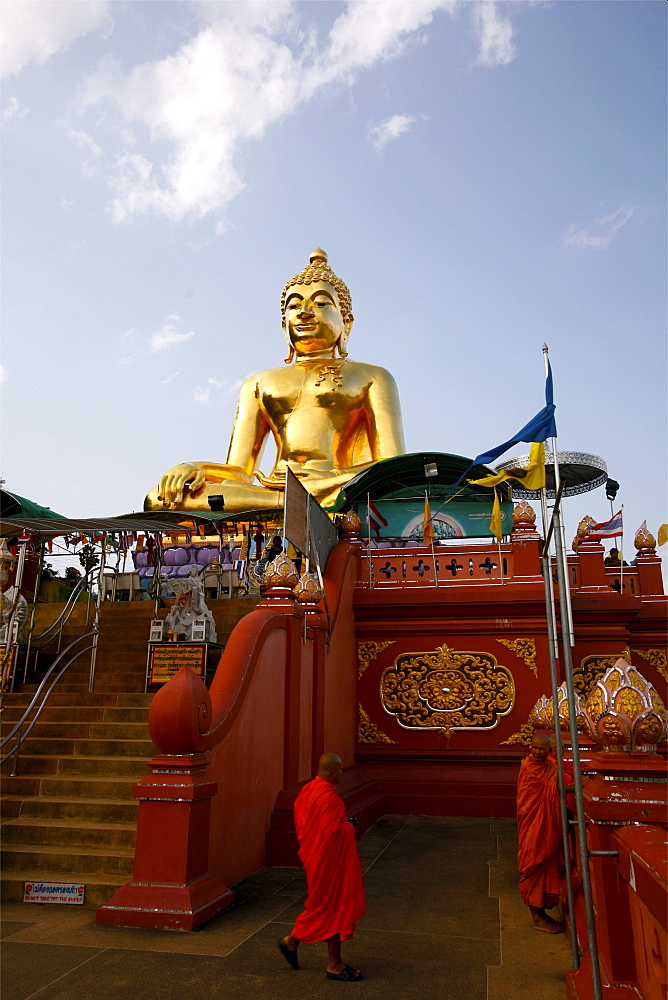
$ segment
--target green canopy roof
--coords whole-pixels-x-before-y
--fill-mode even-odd
[[[18,495],[5,490],[0,490],[0,510],[4,518],[13,518],[17,517],[24,518],[59,519],[65,517],[55,512],[48,507],[43,506]]]
[[[334,507],[336,511],[344,510],[369,498],[374,501],[388,499],[411,499],[428,493],[430,497],[437,498],[447,495],[457,481],[468,471],[468,478],[481,478],[494,472],[487,467],[480,465],[471,466],[471,458],[445,453],[421,452],[402,455],[377,463],[349,481],[339,494]],[[488,504],[493,496],[493,488],[470,485],[465,479],[457,488],[457,495],[452,502],[458,499],[470,502],[482,501]],[[507,483],[503,483],[498,487],[502,500],[511,500],[511,493]]]

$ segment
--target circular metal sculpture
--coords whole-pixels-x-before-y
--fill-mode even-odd
[[[588,453],[559,451],[557,457],[561,479],[564,483],[563,496],[571,496],[585,493],[605,484],[607,480],[607,465],[602,458]],[[546,493],[548,498],[554,498],[556,494],[554,472],[553,453],[545,451],[546,477]],[[496,465],[495,472],[517,468],[526,468],[529,462],[529,455],[525,454]],[[539,499],[540,491],[523,489],[520,480],[510,480],[514,498],[529,499]]]

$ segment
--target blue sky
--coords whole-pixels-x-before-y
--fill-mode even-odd
[[[280,365],[285,354],[279,314],[280,290],[319,244],[351,290],[355,323],[348,347],[352,358],[382,365],[395,374],[402,402],[407,451],[435,450],[473,456],[509,437],[543,405],[543,342],[548,342],[554,375],[560,449],[599,454],[619,483],[629,536],[645,518],[653,532],[666,517],[665,3],[658,2],[433,2],[203,3],[4,0],[3,9],[3,475],[7,487],[73,517],[135,511],[163,472],[183,460],[224,461],[239,385],[249,373]],[[568,540],[582,515],[611,516],[601,489],[566,502]]]

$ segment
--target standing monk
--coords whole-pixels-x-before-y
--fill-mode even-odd
[[[344,963],[341,957],[341,941],[351,939],[357,922],[367,911],[360,864],[353,827],[346,817],[343,803],[335,789],[342,776],[342,760],[334,753],[325,753],[320,758],[317,776],[303,787],[296,800],[294,808],[295,826],[300,846],[299,857],[305,869],[308,894],[304,910],[297,918],[292,933],[277,943],[279,949],[293,969],[299,969],[297,953],[299,942],[328,942],[327,979],[354,982],[362,979],[361,972]]]
[[[561,863],[561,827],[557,764],[550,757],[550,739],[546,733],[537,732],[533,735],[530,753],[521,763],[517,796],[519,889],[523,900],[530,909],[534,924],[534,929],[552,934],[560,933],[564,927],[545,913],[545,908],[554,908],[559,898]],[[566,791],[573,791],[573,786],[566,786]]]

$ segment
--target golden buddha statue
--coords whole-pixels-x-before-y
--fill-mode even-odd
[[[290,468],[312,495],[323,505],[332,505],[339,491],[351,478],[377,462],[405,452],[399,400],[395,381],[386,369],[350,360],[345,349],[353,321],[349,289],[328,266],[325,252],[318,248],[311,255],[308,265],[284,286],[281,305],[284,329],[289,351],[285,368],[274,368],[248,378],[241,388],[225,465],[196,461],[183,463],[169,470],[145,499],[145,510],[185,509],[210,511],[208,497],[223,494],[225,513],[274,508],[282,505],[286,466]],[[271,433],[277,450],[275,466],[267,477],[258,468],[265,442]]]

